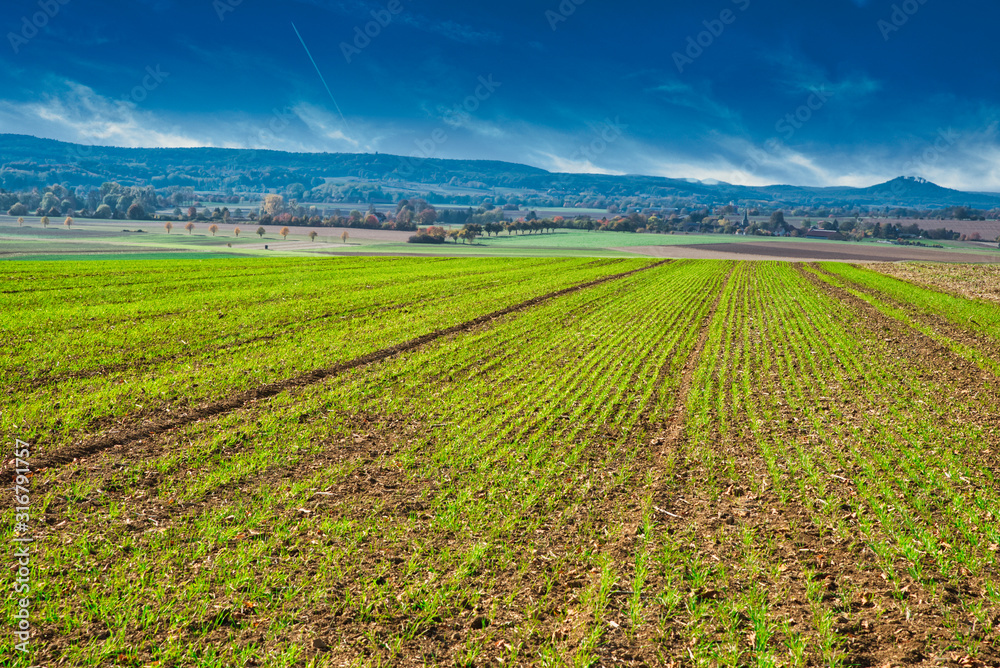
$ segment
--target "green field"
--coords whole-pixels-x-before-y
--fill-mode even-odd
[[[0,587],[26,584],[31,638],[26,653],[14,649],[20,602],[7,596],[0,655],[9,666],[766,666],[999,665],[1000,429],[1000,306],[850,265],[603,258],[344,258],[11,262],[3,265],[0,425],[6,453],[5,482],[20,498],[6,506],[5,543],[32,537],[27,574],[8,549]]]
[[[280,236],[278,226],[270,226],[261,238],[254,234],[258,224],[250,222],[239,224],[243,232],[234,236],[234,224],[222,225],[215,236],[209,232],[207,223],[199,222],[192,233],[187,233],[179,222],[170,234],[156,221],[77,221],[71,229],[55,224],[43,229],[34,218],[21,227],[10,217],[0,216],[0,260],[80,260],[96,257],[104,259],[203,259],[211,257],[288,257],[311,258],[347,255],[558,258],[564,257],[618,258],[637,257],[632,248],[661,246],[676,249],[685,246],[776,243],[779,249],[819,244],[832,251],[865,252],[879,255],[897,247],[871,241],[861,243],[711,234],[640,234],[560,229],[552,233],[510,234],[479,238],[472,244],[450,242],[438,245],[410,244],[406,242],[411,233],[350,229],[348,243],[342,243],[340,228],[316,228],[316,240],[309,239],[309,228],[292,228],[287,238]],[[1000,261],[1000,253],[991,246],[961,242],[944,242],[944,252],[961,262],[965,253],[993,255]],[[911,259],[923,259],[918,249]]]

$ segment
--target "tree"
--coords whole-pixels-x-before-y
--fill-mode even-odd
[[[101,204],[95,211],[95,217],[101,219],[110,219],[114,216],[112,210],[109,205],[105,204]]]
[[[262,238],[266,231],[264,227],[263,226],[259,226],[256,231],[256,232],[260,238]]]
[[[193,206],[192,206],[188,208],[187,216],[189,220],[193,220],[198,217],[197,216],[197,208]]]
[[[273,217],[279,215],[285,211],[285,207],[284,198],[280,195],[271,194],[266,195],[262,206],[262,215],[269,215]]]
[[[129,220],[142,220],[146,218],[146,213],[142,205],[138,202],[134,202],[128,207],[126,215]]]
[[[470,243],[474,243],[476,238],[477,237],[483,235],[483,226],[474,223],[464,226],[463,230],[465,234],[464,238],[468,239]]]
[[[457,243],[458,238],[461,236],[460,230],[455,230],[453,229],[448,232],[447,236]]]
[[[40,221],[44,229],[45,228],[46,228],[50,222],[48,216],[42,216]]]
[[[434,207],[427,205],[429,206],[419,213],[419,217],[421,221],[424,225],[431,225],[437,221],[437,212]]]
[[[283,227],[280,231],[281,236],[286,240],[287,240],[287,236],[290,232],[290,229],[286,226],[287,227]]]
[[[208,228],[213,237],[215,236],[219,229],[217,225],[213,224]]]
[[[238,226],[234,228],[234,234],[238,239],[240,232],[241,234],[241,230]]]
[[[167,231],[169,235],[170,234],[173,228],[173,226],[172,222],[168,221],[164,223],[164,227]]]
[[[786,225],[786,223],[782,209],[774,212],[771,216],[770,221],[770,226],[772,230],[776,230],[779,228],[784,228]]]
[[[24,219],[23,217],[19,217],[18,220],[19,227],[24,225]]]
[[[194,223],[190,221],[185,225],[185,229],[189,232],[189,236],[195,228],[196,227]]]
[[[348,240],[349,236],[348,230],[344,230],[341,236],[342,242],[342,243],[346,244]]]
[[[13,216],[21,216],[28,215],[29,211],[26,205],[20,202],[16,202],[8,211],[8,215]]]
[[[318,234],[315,230],[311,230],[309,234],[309,237],[311,241],[315,241],[315,239],[318,235]]]
[[[64,225],[68,228],[66,229],[71,229],[73,222],[74,222],[72,217],[67,216],[65,220],[64,221]]]

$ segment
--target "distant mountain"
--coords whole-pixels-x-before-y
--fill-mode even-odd
[[[822,188],[781,185],[758,187],[739,186],[721,182],[636,175],[615,176],[607,175],[554,173],[521,164],[481,160],[424,159],[382,154],[289,153],[280,151],[212,148],[158,149],[85,146],[21,135],[0,134],[0,188],[17,189],[60,183],[72,185],[98,185],[109,180],[128,185],[181,186],[206,191],[258,192],[266,188],[281,188],[296,182],[311,188],[327,178],[350,177],[378,182],[390,189],[400,186],[468,188],[473,190],[510,189],[553,195],[619,197],[681,198],[704,204],[757,202],[782,206],[879,206],[922,208],[961,206],[990,209],[1000,207],[1000,194],[963,192],[944,188],[919,178],[903,177],[866,188],[834,187]]]

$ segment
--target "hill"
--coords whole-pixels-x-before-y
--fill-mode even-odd
[[[312,188],[330,178],[352,177],[392,187],[462,187],[486,192],[496,189],[510,189],[558,196],[583,194],[609,198],[638,196],[687,199],[702,204],[759,202],[782,205],[843,206],[883,206],[917,208],[939,208],[962,206],[990,209],[1000,207],[1000,194],[969,193],[942,187],[916,177],[902,177],[866,188],[835,187],[821,188],[784,185],[753,187],[642,175],[606,175],[555,173],[522,164],[496,161],[414,158],[385,154],[305,153],[223,148],[131,148],[87,146],[21,135],[0,134],[0,188],[21,189],[52,184],[97,185],[107,181],[161,188],[176,186],[208,191],[257,192],[270,188],[282,188],[296,182]]]

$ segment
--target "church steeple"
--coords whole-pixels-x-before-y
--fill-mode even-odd
[[[747,228],[750,224],[750,222],[748,214],[748,209],[745,209],[744,214],[743,221],[742,225]]]

